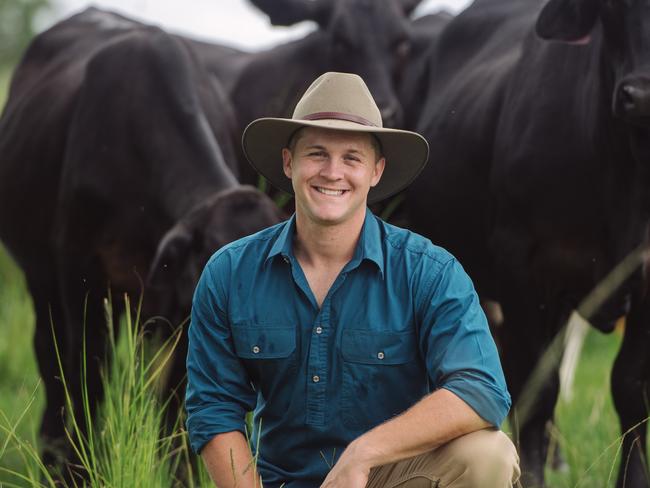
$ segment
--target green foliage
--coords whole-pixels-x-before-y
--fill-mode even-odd
[[[11,74],[11,68],[7,67],[3,68],[0,65],[0,114],[2,113],[4,106],[8,90]]]
[[[119,342],[111,341],[113,360],[108,374],[102,378],[105,394],[94,428],[86,390],[83,394],[85,419],[73,418],[69,437],[84,469],[88,474],[88,484],[93,487],[150,487],[171,486],[175,464],[172,455],[174,437],[165,435],[161,430],[164,410],[154,391],[154,384],[159,378],[169,358],[173,354],[174,344],[165,344],[150,358],[146,357],[142,331],[138,317],[132,320],[129,299],[125,297],[125,319],[122,324]],[[114,338],[115,334],[111,300],[107,298],[105,305],[107,324],[110,336]],[[72,402],[67,397],[67,410],[72,412]],[[85,381],[85,364],[81,370]],[[84,422],[86,429],[80,428]]]
[[[44,399],[43,390],[39,385],[39,375],[36,365],[32,344],[34,325],[34,317],[32,303],[27,291],[23,275],[0,244],[0,466],[38,480],[38,466],[36,461],[29,453],[29,446],[36,446],[37,432]],[[19,482],[18,477],[0,471],[0,485]]]
[[[0,0],[0,67],[4,67],[15,64],[18,60],[28,43],[35,34],[34,20],[39,13],[49,6],[51,0]]]
[[[618,451],[620,444],[619,424],[615,412],[610,392],[610,371],[622,339],[620,331],[607,335],[592,330],[588,333],[585,343],[585,348],[576,372],[574,398],[569,402],[559,401],[556,410],[556,425],[552,432],[553,439],[552,448],[558,446],[568,465],[566,470],[559,472],[547,468],[547,477],[550,486],[559,488],[588,487],[596,486],[604,488],[615,486],[619,460]]]

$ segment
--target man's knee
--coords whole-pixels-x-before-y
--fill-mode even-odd
[[[519,477],[519,459],[515,447],[508,437],[500,431],[486,429],[462,436],[443,447],[450,462],[456,466],[450,471],[459,474],[441,484],[441,487],[508,487],[513,485]]]

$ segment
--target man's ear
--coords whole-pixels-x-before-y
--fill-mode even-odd
[[[542,39],[581,44],[586,44],[589,40],[590,33],[594,26],[600,13],[600,0],[550,0],[541,11],[536,22],[536,32]]]
[[[184,225],[179,223],[170,229],[165,235],[159,243],[156,254],[149,269],[147,280],[147,285],[152,286],[162,286],[175,279],[182,268],[185,265],[191,249],[193,236],[189,229]]]
[[[376,186],[380,180],[384,170],[386,162],[384,156],[375,162],[374,172],[373,176],[371,180],[371,187]]]
[[[282,148],[283,169],[285,174],[290,180],[292,176],[292,155],[291,151],[287,148]]]

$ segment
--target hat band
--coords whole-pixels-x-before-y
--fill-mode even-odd
[[[367,126],[378,127],[377,125],[366,119],[357,115],[338,112],[318,112],[303,116],[301,120],[310,120],[333,119],[342,120],[351,122]]]

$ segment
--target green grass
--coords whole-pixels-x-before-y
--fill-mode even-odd
[[[559,488],[580,487],[609,487],[615,485],[618,467],[617,454],[618,440],[620,436],[618,420],[614,409],[610,392],[610,371],[621,341],[621,334],[616,332],[607,336],[590,329],[586,339],[583,353],[576,372],[575,389],[572,401],[568,402],[559,401],[556,410],[556,426],[554,436],[568,465],[568,472],[556,472],[547,468],[547,477],[550,486]]]
[[[10,67],[4,67],[0,66],[0,113],[5,102],[9,84],[12,71]]]
[[[173,433],[168,435],[163,430],[164,401],[155,393],[174,349],[178,333],[161,345],[155,338],[145,340],[138,316],[132,317],[126,296],[125,314],[121,322],[119,339],[110,343],[113,361],[103,379],[105,397],[93,427],[84,429],[91,424],[89,409],[85,409],[84,418],[73,418],[68,425],[68,436],[87,475],[87,487],[128,487],[157,488],[169,486],[211,486],[205,469],[192,477],[189,450],[180,415]],[[1,306],[0,324],[2,340],[21,339],[20,347],[11,343],[0,357],[0,369],[3,373],[0,382],[0,486],[56,486],[38,459],[38,444],[35,440],[40,410],[34,403],[42,400],[29,339],[33,326],[18,326],[19,321],[33,321],[22,278],[4,250],[0,248],[1,304],[5,305],[17,297],[16,306]],[[112,306],[106,301],[107,325],[113,338]],[[182,484],[177,478],[178,473],[191,473]],[[65,408],[72,412],[70,397]],[[86,370],[82,367],[77,373],[84,375]],[[83,405],[89,405],[85,396]]]
[[[32,339],[34,327],[34,317],[31,300],[26,290],[23,275],[0,245],[0,427],[8,427],[15,430],[16,435],[34,444],[44,400],[43,390],[39,384],[39,377],[32,346]],[[0,431],[0,467],[26,474],[25,454],[14,443],[6,445],[7,435]],[[17,477],[0,473],[0,486],[4,483],[15,482]]]

